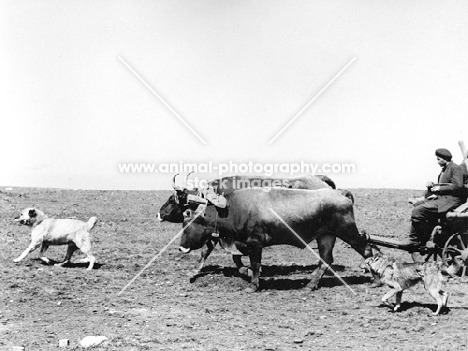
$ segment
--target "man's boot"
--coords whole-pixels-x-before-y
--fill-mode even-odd
[[[412,222],[410,232],[408,238],[408,239],[403,241],[403,245],[408,246],[410,250],[409,251],[410,253],[413,249],[415,252],[419,248],[421,244],[419,239],[419,235],[421,228],[421,223],[413,221]]]

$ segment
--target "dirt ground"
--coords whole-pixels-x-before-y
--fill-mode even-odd
[[[402,311],[396,314],[380,304],[380,298],[387,291],[386,287],[370,288],[370,275],[359,268],[364,259],[340,240],[334,250],[335,263],[333,267],[348,284],[350,289],[332,275],[324,276],[319,290],[311,292],[304,289],[318,261],[310,251],[283,246],[265,249],[260,293],[244,293],[248,283],[237,275],[229,255],[217,247],[209,259],[202,276],[191,284],[186,273],[195,266],[199,252],[182,255],[177,251],[178,240],[157,256],[181,228],[181,224],[159,223],[155,216],[170,191],[94,191],[24,188],[2,189],[0,196],[1,215],[0,248],[0,349],[8,350],[13,346],[24,346],[26,350],[58,350],[59,339],[71,339],[70,349],[76,348],[79,340],[88,335],[103,335],[109,338],[107,345],[94,348],[100,350],[378,350],[468,350],[468,280],[456,279],[447,282],[450,312],[438,317],[429,316],[437,306],[421,285],[403,295]],[[30,228],[14,224],[13,220],[25,207],[36,206],[52,217],[62,218],[73,217],[84,220],[96,215],[100,221],[93,230],[94,252],[98,263],[91,272],[85,271],[86,263],[63,268],[45,265],[37,259],[37,251],[18,264],[12,262],[29,244]],[[406,199],[419,192],[406,190],[351,189],[356,199],[355,211],[358,228],[372,234],[401,239],[408,233],[411,208]],[[46,256],[58,261],[64,258],[66,247],[51,247]],[[382,249],[387,253],[407,262],[411,261],[409,254],[398,250]],[[121,295],[117,294],[152,260],[151,264]],[[85,256],[75,253],[74,261]]]

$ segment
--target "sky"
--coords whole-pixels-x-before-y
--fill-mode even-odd
[[[450,149],[457,164],[463,160],[457,141],[464,140],[468,144],[468,2],[464,1],[249,1],[19,1],[0,1],[0,111],[2,121],[0,186],[23,186],[86,189],[154,190],[170,189],[173,173],[122,173],[118,164],[131,163],[165,164],[172,163],[277,163],[354,164],[353,173],[326,173],[342,188],[391,188],[422,189],[428,180],[436,181],[439,170],[434,153],[440,147]],[[219,174],[198,172],[194,176],[211,179]],[[273,141],[269,143],[289,122],[293,122]]]

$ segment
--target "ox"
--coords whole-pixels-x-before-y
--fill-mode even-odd
[[[334,182],[328,177],[324,175],[320,176],[314,176],[309,175],[293,178],[273,178],[258,176],[232,176],[216,179],[208,182],[208,187],[217,193],[227,195],[239,189],[254,187],[270,187],[272,186],[285,187],[293,189],[308,189],[335,188]],[[158,218],[161,222],[165,220],[171,222],[180,223],[184,222],[183,211],[188,208],[195,209],[198,205],[188,204],[187,197],[191,195],[201,195],[198,189],[190,190],[185,187],[180,187],[175,185],[175,180],[176,174],[173,179],[174,194],[171,195],[167,201],[161,208],[158,214]],[[194,280],[204,266],[204,264],[218,242],[217,237],[207,241],[202,249],[197,268],[190,273],[191,280]],[[249,275],[252,272],[244,266],[241,259],[242,254],[239,252],[235,252],[232,257],[240,273]],[[354,202],[352,195],[349,191],[347,195]],[[188,173],[185,183],[187,185],[188,176],[192,173]]]
[[[274,182],[278,187],[284,187],[296,189],[308,189],[312,190],[331,187],[330,188],[335,189],[335,183],[328,177],[324,175],[313,176],[310,175],[293,178],[276,178],[257,176],[232,176],[216,179],[208,182],[208,186],[213,188],[219,194],[229,194],[238,189],[249,188],[253,186],[262,187],[268,185],[272,186]],[[175,186],[175,182],[176,174],[173,179],[173,187],[175,191],[161,207],[157,215],[159,221],[168,221],[174,223],[183,223],[183,211],[187,208],[186,197],[190,194],[199,194],[198,188],[190,190],[186,187]],[[192,172],[187,175],[186,184],[189,176]]]
[[[330,189],[320,189],[314,191],[278,188],[266,193],[260,189],[246,188],[224,196],[218,195],[218,200],[213,202],[200,198],[195,198],[200,204],[196,211],[188,210],[184,212],[184,228],[190,221],[194,221],[184,229],[179,249],[185,253],[201,248],[211,240],[215,227],[219,236],[226,244],[225,246],[249,256],[253,273],[249,291],[257,291],[259,287],[259,278],[261,263],[262,249],[269,246],[285,244],[303,248],[303,243],[269,209],[273,209],[307,244],[316,239],[321,260],[308,285],[311,290],[317,289],[320,280],[327,268],[333,261],[332,251],[337,237],[346,242],[364,258],[372,256],[372,250],[365,235],[359,233],[355,223],[352,202],[338,191]]]
[[[187,186],[182,187],[175,184],[175,180],[178,174],[175,174],[172,181],[172,185],[174,192],[162,206],[159,211],[157,215],[159,221],[168,221],[174,223],[182,223],[184,219],[183,214],[183,209],[186,209],[188,207],[187,202],[187,195],[200,195],[200,191],[196,188],[192,189],[188,189]],[[187,185],[188,178],[192,172],[190,172],[186,177],[185,184]]]

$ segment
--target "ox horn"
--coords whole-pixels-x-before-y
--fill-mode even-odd
[[[175,182],[175,180],[178,174],[175,174],[172,181],[172,186],[174,190],[178,190],[181,188],[177,186]]]
[[[188,187],[187,185],[189,176],[193,173],[195,172],[193,171],[192,171],[188,173],[185,180],[185,186]]]

